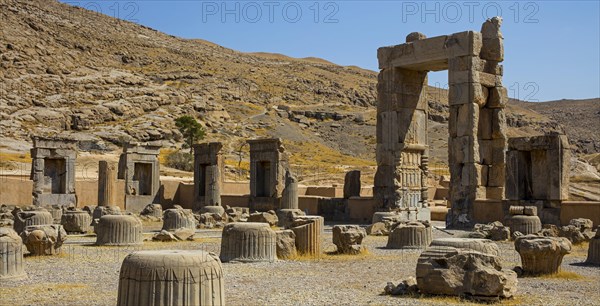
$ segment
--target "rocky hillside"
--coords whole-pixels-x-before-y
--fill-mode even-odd
[[[343,67],[315,58],[297,59],[275,54],[261,53],[242,53],[200,40],[187,40],[168,35],[149,28],[50,0],[0,0],[0,17],[2,21],[0,86],[0,150],[25,152],[31,134],[65,134],[80,140],[82,150],[113,151],[124,141],[162,141],[166,147],[179,147],[182,135],[174,127],[174,119],[184,114],[196,116],[207,129],[206,139],[225,141],[228,155],[236,157],[248,138],[271,136],[284,138],[295,163],[320,166],[345,165],[374,167],[376,83],[376,72],[353,67]],[[598,126],[585,123],[599,118],[598,110],[586,115],[589,121],[562,120],[572,114],[567,110],[560,114],[543,105],[562,107],[564,102],[543,103],[534,105],[511,101],[507,115],[511,136],[525,135],[553,130],[566,131],[580,152],[599,152]],[[430,121],[430,136],[434,163],[445,163],[447,154],[447,91],[429,87]],[[583,115],[588,104],[598,105],[598,100],[577,102]]]

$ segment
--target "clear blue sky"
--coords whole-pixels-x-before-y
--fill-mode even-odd
[[[429,37],[468,30],[479,30],[486,17],[501,15],[504,20],[502,28],[505,39],[504,83],[511,97],[529,101],[545,101],[566,98],[578,99],[600,97],[600,1],[507,1],[485,2],[405,1],[167,1],[62,1],[98,11],[108,15],[136,22],[179,37],[204,39],[232,49],[247,52],[273,52],[295,57],[319,57],[341,65],[354,65],[373,70],[377,69],[377,47],[402,43],[409,32],[420,31]],[[446,86],[447,73],[430,73],[430,85]]]

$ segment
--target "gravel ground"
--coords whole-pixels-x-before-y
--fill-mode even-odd
[[[457,298],[449,297],[426,297],[414,298],[386,296],[381,294],[388,280],[396,283],[406,277],[415,275],[415,269],[419,251],[384,250],[388,238],[369,236],[364,242],[368,249],[367,253],[359,256],[337,255],[325,255],[321,258],[302,258],[292,261],[279,261],[271,263],[223,263],[226,285],[226,302],[231,305],[407,305],[427,304],[436,305],[466,303]],[[168,243],[146,241],[142,247],[98,247],[92,245],[95,240],[93,236],[70,236],[60,255],[39,257],[25,257],[25,268],[29,278],[19,281],[3,281],[0,285],[0,305],[114,305],[116,300],[120,265],[124,257],[134,250],[147,249],[202,249],[218,253],[220,246],[220,230],[200,230],[195,241]],[[514,305],[600,305],[600,268],[581,265],[587,254],[587,245],[573,247],[573,252],[565,257],[562,266],[563,272],[560,277],[520,278],[516,297],[502,303]],[[501,242],[503,266],[512,268],[521,262],[511,242]],[[335,247],[331,242],[331,228],[327,227],[323,238],[326,252],[334,251]],[[449,237],[446,233],[434,229],[434,237]],[[159,224],[144,227],[149,231],[160,228]],[[457,237],[465,233],[454,232]],[[151,231],[146,235],[151,238]]]

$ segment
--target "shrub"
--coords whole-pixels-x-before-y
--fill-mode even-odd
[[[193,160],[194,158],[192,154],[186,152],[176,151],[171,153],[166,156],[165,165],[169,167],[174,168],[179,170],[193,172],[194,170]]]

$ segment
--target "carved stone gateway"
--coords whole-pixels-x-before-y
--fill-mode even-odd
[[[120,157],[118,168],[118,179],[125,179],[125,207],[127,211],[140,213],[147,204],[159,203],[160,178],[158,157],[160,146],[147,144],[126,144]]]
[[[280,139],[264,139],[248,140],[250,147],[250,209],[261,211],[275,210],[279,208],[279,202],[283,192],[285,181],[285,174],[288,168],[288,158]]]
[[[474,225],[474,203],[476,199],[487,199],[502,200],[504,195],[505,149],[506,145],[504,108],[507,101],[506,89],[501,85],[502,67],[499,63],[503,60],[503,38],[500,30],[501,18],[495,17],[483,23],[481,32],[468,31],[438,37],[428,38],[419,33],[408,34],[406,43],[377,49],[380,72],[378,77],[377,142],[377,171],[374,184],[374,195],[382,211],[398,210],[403,219],[414,220],[430,220],[427,195],[428,149],[427,129],[428,105],[424,89],[427,85],[427,71],[448,70],[449,82],[449,164],[451,176],[450,189],[451,208],[447,218],[447,227],[468,228]]]
[[[222,181],[223,165],[221,149],[223,143],[217,142],[194,144],[194,203],[193,210],[198,211],[205,206],[221,206],[221,195]]]
[[[37,206],[49,206],[54,205],[67,206],[71,204],[76,205],[75,182],[75,167],[77,144],[77,140],[37,137],[33,137],[33,147],[31,150],[32,163],[31,178],[33,181],[33,204]]]

